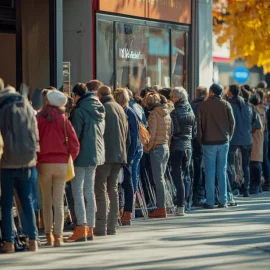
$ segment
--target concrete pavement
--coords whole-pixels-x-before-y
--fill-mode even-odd
[[[62,248],[41,248],[38,253],[19,253],[8,255],[0,255],[0,269],[20,270],[75,269],[79,270],[96,269],[107,269],[111,270],[122,269],[182,269],[217,270],[224,269],[233,270],[248,269],[270,270],[270,192],[266,192],[250,198],[238,198],[239,206],[234,208],[207,210],[197,209],[193,210],[186,217],[182,218],[172,216],[167,219],[157,220],[138,220],[130,227],[120,228],[117,235],[97,238],[92,242],[67,244]]]

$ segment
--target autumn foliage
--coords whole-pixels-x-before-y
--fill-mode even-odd
[[[213,0],[213,15],[214,31],[218,38],[217,39],[218,44],[221,45],[229,41],[231,54],[231,59],[234,60],[240,58],[246,61],[247,66],[250,67],[256,65],[264,68],[264,72],[266,73],[270,72],[270,0]]]

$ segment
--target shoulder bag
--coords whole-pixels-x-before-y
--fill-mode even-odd
[[[73,179],[75,176],[74,166],[71,154],[70,155],[69,145],[68,141],[69,141],[67,133],[67,119],[65,115],[64,118],[64,127],[65,139],[68,155],[67,169],[67,173],[66,180],[67,182]]]

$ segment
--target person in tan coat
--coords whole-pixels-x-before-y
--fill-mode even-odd
[[[153,175],[154,181],[156,186],[157,196],[157,209],[152,212],[149,216],[151,218],[163,218],[167,217],[166,209],[165,204],[165,181],[164,177],[169,156],[169,145],[171,134],[171,120],[170,113],[166,105],[167,104],[161,104],[161,99],[159,94],[155,93],[150,93],[145,96],[144,104],[148,107],[150,114],[148,120],[150,139],[149,143],[146,147],[146,151],[150,151],[150,156]]]
[[[252,135],[253,143],[251,153],[250,172],[251,170],[250,192],[250,194],[258,194],[261,183],[262,173],[263,151],[264,135],[264,131],[266,123],[266,117],[264,107],[264,95],[263,91],[255,93],[251,98],[250,101],[254,106],[254,110],[256,111],[260,118],[262,126],[262,129],[253,131]]]

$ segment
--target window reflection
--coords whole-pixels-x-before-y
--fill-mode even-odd
[[[186,89],[188,89],[187,64],[187,53],[186,49],[187,33],[185,32],[172,31],[172,86],[175,87],[182,86]]]
[[[97,78],[105,84],[108,85],[113,86],[114,84],[114,76],[113,72],[114,68],[113,59],[113,23],[111,22],[104,21],[98,20],[97,25],[97,43],[96,47],[97,55],[97,61],[96,65],[97,69],[96,74],[97,72]]]

